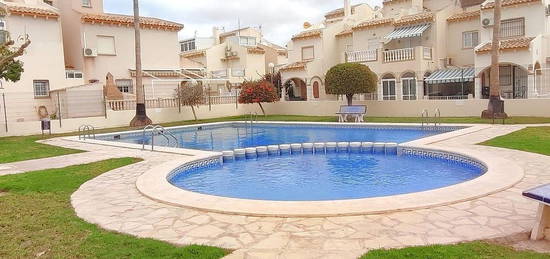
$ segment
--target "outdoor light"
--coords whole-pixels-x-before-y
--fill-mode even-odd
[[[268,64],[269,68],[273,69],[275,66],[275,64],[274,63],[270,63]]]

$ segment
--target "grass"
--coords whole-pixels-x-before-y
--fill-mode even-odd
[[[414,247],[401,249],[387,250],[374,250],[364,255],[359,259],[386,259],[424,258],[427,259],[460,259],[464,258],[473,259],[506,258],[513,259],[535,259],[550,258],[550,254],[542,254],[526,251],[517,251],[509,247],[482,242],[471,242],[454,245],[442,245],[419,247]]]
[[[23,137],[10,137],[0,138],[0,164],[4,163],[8,163],[26,160],[44,158],[72,154],[82,152],[78,150],[62,148],[39,143],[35,142],[42,138],[38,136],[27,136]]]
[[[163,242],[150,239],[140,239],[127,235],[110,232],[88,223],[77,217],[70,203],[70,195],[83,183],[105,172],[137,162],[137,159],[123,158],[64,168],[31,172],[24,174],[0,177],[0,212],[0,258],[26,258],[42,256],[48,258],[80,258],[84,257],[105,258],[200,258],[206,259],[223,257],[229,252],[218,248],[202,246],[177,247]]]
[[[495,138],[480,144],[484,145],[496,147],[512,149],[536,153],[550,156],[550,127],[529,127],[522,130],[511,133],[507,135]]]

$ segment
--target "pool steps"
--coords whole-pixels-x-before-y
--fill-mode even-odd
[[[288,155],[309,154],[321,153],[325,154],[330,153],[359,153],[374,154],[397,155],[399,145],[396,143],[383,143],[379,142],[375,143],[371,142],[328,142],[326,143],[301,143],[261,146],[252,148],[236,149],[232,151],[223,151],[222,154],[224,162],[231,162],[236,160],[253,159],[260,157]]]

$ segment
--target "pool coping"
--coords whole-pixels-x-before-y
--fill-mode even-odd
[[[470,127],[401,144],[400,147],[419,151],[452,153],[479,161],[487,167],[487,172],[483,175],[470,181],[438,189],[408,194],[363,199],[328,201],[273,201],[251,200],[222,197],[191,192],[176,187],[168,182],[168,175],[184,164],[221,159],[221,153],[193,150],[193,157],[172,161],[151,169],[140,176],[136,182],[136,187],[141,194],[153,200],[166,204],[211,212],[236,215],[282,217],[327,217],[378,214],[429,208],[457,203],[475,199],[508,189],[523,179],[524,175],[523,169],[510,161],[500,158],[488,153],[467,149],[429,146],[430,144],[479,131],[491,127],[486,125],[452,125]],[[378,126],[382,125],[400,126],[404,124],[373,124]],[[291,124],[320,124],[312,123],[292,122]],[[170,152],[172,148],[165,148]]]

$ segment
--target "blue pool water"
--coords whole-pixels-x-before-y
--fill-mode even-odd
[[[389,142],[402,143],[450,131],[449,127],[439,130],[423,130],[419,128],[384,128],[352,126],[348,127],[341,127],[330,125],[307,125],[257,124],[251,128],[239,123],[234,123],[221,126],[208,126],[177,129],[169,130],[178,138],[179,146],[184,148],[214,151],[232,150],[238,148],[255,147],[269,145],[299,143],[328,142]],[[117,141],[136,144],[150,144],[150,134],[143,138],[141,133],[134,134],[123,134],[116,138],[113,134],[99,137],[104,140]],[[162,136],[156,136],[154,145],[171,146]]]
[[[314,154],[261,157],[256,159],[243,160],[207,168],[201,168],[180,172],[169,179],[172,184],[183,189],[200,193],[225,197],[260,200],[291,201],[309,201],[342,200],[386,196],[418,192],[440,188],[471,180],[478,177],[484,173],[484,169],[465,163],[452,162],[447,160],[404,155],[403,156],[354,153],[333,153],[329,154]]]

